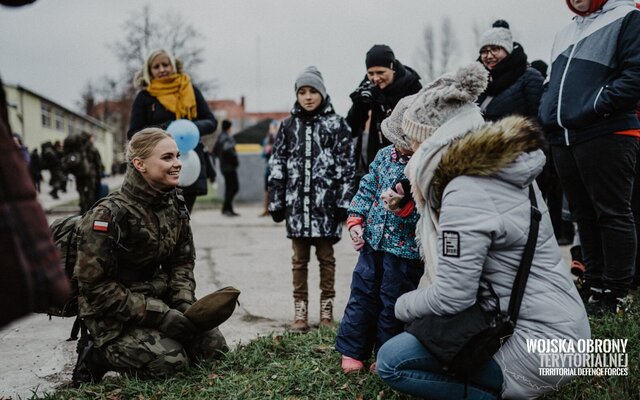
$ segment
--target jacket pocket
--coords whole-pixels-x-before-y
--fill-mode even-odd
[[[599,111],[597,108],[597,105],[598,101],[600,98],[603,91],[606,87],[607,86],[602,86],[599,90],[593,102],[593,110],[597,115],[601,115],[604,116],[604,113]]]

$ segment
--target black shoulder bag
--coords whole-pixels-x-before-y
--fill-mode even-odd
[[[529,195],[531,203],[531,224],[527,242],[512,291],[507,315],[501,313],[498,297],[490,284],[489,289],[497,302],[497,308],[492,311],[486,311],[481,308],[478,301],[472,306],[455,315],[447,316],[428,315],[413,321],[407,325],[406,331],[414,335],[429,352],[442,364],[445,371],[454,376],[464,379],[487,363],[495,352],[503,345],[513,333],[518,316],[536,245],[541,214],[538,209],[533,186],[529,186]]]

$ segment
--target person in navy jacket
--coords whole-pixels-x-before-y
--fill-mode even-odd
[[[588,312],[622,311],[634,273],[637,241],[631,207],[631,196],[634,183],[640,125],[634,109],[640,98],[640,13],[633,0],[567,0],[567,5],[576,15],[571,23],[557,34],[553,45],[551,71],[540,105],[539,117],[549,137],[554,161],[573,214],[578,223],[583,255],[586,266],[585,283],[581,289],[583,300],[589,300]]]

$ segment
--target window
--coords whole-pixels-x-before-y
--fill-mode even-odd
[[[51,107],[50,105],[43,102],[41,102],[41,118],[42,126],[45,127],[51,127]]]
[[[56,109],[54,113],[55,127],[55,129],[60,131],[64,131],[64,114],[62,110],[61,110]]]
[[[74,135],[75,131],[75,118],[74,118],[70,116],[68,119],[68,135],[70,136]]]

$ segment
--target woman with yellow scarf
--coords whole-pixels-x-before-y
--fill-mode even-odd
[[[212,134],[217,126],[217,121],[200,91],[192,84],[189,76],[183,72],[182,63],[174,58],[169,52],[163,49],[152,51],[145,63],[134,79],[134,86],[141,88],[133,103],[128,134],[129,139],[137,132],[146,127],[157,127],[166,129],[171,122],[178,119],[188,119],[195,123],[199,130],[201,136]],[[201,165],[201,170],[198,179],[191,185],[183,188],[183,194],[190,213],[197,196],[207,194],[207,177],[205,163],[205,150],[201,141],[194,149],[199,156]]]

